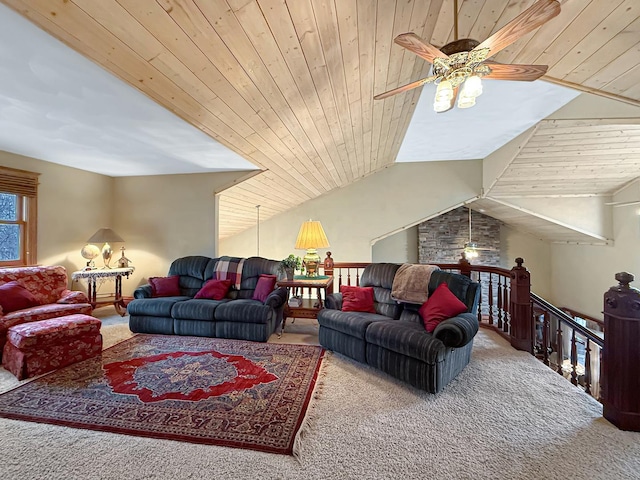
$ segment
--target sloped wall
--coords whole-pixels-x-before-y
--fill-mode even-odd
[[[335,261],[372,261],[372,241],[416,224],[420,220],[448,210],[480,194],[482,177],[480,160],[396,164],[362,179],[342,189],[337,189],[260,223],[260,255],[276,259],[284,258],[291,253],[300,255],[304,251],[293,249],[301,222],[311,219],[321,221],[330,243],[331,248],[318,251],[322,258],[329,249]],[[245,231],[220,241],[219,254],[224,255],[251,256],[257,253],[257,229],[253,227]]]

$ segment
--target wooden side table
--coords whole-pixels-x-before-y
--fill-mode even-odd
[[[323,291],[325,299],[327,294],[330,290],[333,283],[333,276],[327,276],[310,277],[302,276],[295,276],[293,280],[278,280],[277,285],[281,287],[286,287],[289,293],[288,298],[297,295],[299,288],[301,292],[302,304],[299,306],[292,306],[287,303],[285,306],[282,327],[281,331],[283,332],[285,327],[287,317],[298,318],[306,318],[317,319],[317,313],[324,307]],[[304,297],[304,289],[316,289],[316,297]]]
[[[113,304],[118,314],[124,316],[126,312],[126,307],[122,293],[122,276],[128,278],[130,274],[135,270],[132,266],[126,268],[122,268],[83,270],[73,272],[71,276],[73,281],[81,279],[86,279],[89,300],[93,308],[99,305]],[[115,279],[115,290],[114,294],[100,300],[98,300],[97,293],[97,285],[111,279]]]

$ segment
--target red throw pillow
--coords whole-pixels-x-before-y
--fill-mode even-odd
[[[425,303],[419,308],[419,313],[424,323],[427,332],[432,333],[440,322],[456,316],[467,311],[467,306],[454,295],[449,289],[446,283],[441,283],[435,290]]]
[[[225,280],[211,279],[206,282],[203,286],[196,294],[194,298],[199,299],[206,299],[221,300],[225,298],[230,288],[231,284],[231,280]]]
[[[253,294],[252,299],[260,301],[264,303],[269,295],[274,289],[277,279],[277,275],[269,275],[263,274],[260,275],[255,289]]]
[[[339,288],[342,295],[342,311],[350,311],[361,312],[376,313],[374,305],[374,294],[373,287],[360,287],[343,285]]]
[[[149,280],[152,290],[152,296],[157,297],[180,296],[181,294],[179,286],[179,278],[178,274],[173,276],[165,277],[150,277]]]
[[[0,305],[4,314],[38,305],[38,301],[29,290],[28,290],[21,284],[16,281],[11,281],[0,286]]]

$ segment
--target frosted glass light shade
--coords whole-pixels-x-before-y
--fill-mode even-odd
[[[461,95],[467,97],[477,97],[481,95],[483,90],[482,83],[480,77],[476,75],[473,75],[468,78],[464,82],[462,90]]]
[[[453,97],[453,88],[451,83],[446,80],[442,80],[438,85],[436,91],[435,98],[435,102],[442,101],[450,101]]]

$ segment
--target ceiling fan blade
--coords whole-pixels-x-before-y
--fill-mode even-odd
[[[435,80],[438,76],[430,76],[403,86],[396,88],[375,96],[373,98],[377,100],[383,99],[391,96],[423,85],[424,84],[429,83]]]
[[[529,8],[523,12],[498,31],[478,45],[474,50],[479,50],[485,48],[489,48],[489,53],[487,57],[494,55],[523,36],[537,28],[560,13],[560,3],[556,0],[539,0]]]
[[[413,33],[404,33],[397,36],[394,40],[395,43],[407,49],[431,63],[433,63],[434,59],[438,57],[443,58],[448,58],[448,56],[439,49],[425,41],[417,35]]]
[[[503,64],[492,62],[485,62],[485,64],[489,66],[491,73],[481,76],[484,78],[500,80],[523,81],[533,81],[539,78],[546,73],[548,69],[548,65],[533,65],[511,64]]]

